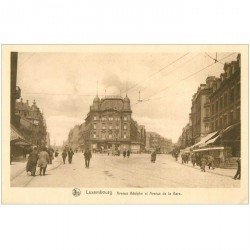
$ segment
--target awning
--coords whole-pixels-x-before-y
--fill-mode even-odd
[[[196,149],[192,151],[194,152],[209,151],[216,150],[222,150],[225,148],[223,147],[211,147],[209,148]]]
[[[215,142],[220,136],[221,135],[217,135],[217,136],[207,141],[206,144],[211,144]]]
[[[200,142],[197,143],[190,148],[193,148],[199,146],[201,146],[205,144],[206,144],[206,142],[214,137],[218,132],[218,131],[214,132],[213,132],[209,134],[202,138]]]
[[[23,146],[29,146],[33,145],[29,143],[24,141],[18,141],[14,143],[14,145]]]
[[[23,137],[19,131],[12,125],[11,126],[11,130],[10,141],[20,140],[24,140],[25,141],[24,137]]]

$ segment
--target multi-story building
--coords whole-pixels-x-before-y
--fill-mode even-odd
[[[119,149],[120,150],[131,149],[131,144],[133,150],[139,151],[143,151],[145,146],[145,129],[140,128],[137,124],[132,118],[132,111],[130,105],[130,101],[128,97],[123,98],[119,96],[107,96],[101,99],[97,96],[93,99],[93,104],[90,106],[90,110],[85,120],[84,143],[94,151],[100,151],[110,150],[114,151]],[[142,131],[142,134],[139,132]]]
[[[190,123],[189,123],[182,129],[182,133],[178,140],[178,146],[182,149],[186,148],[192,145],[193,144],[192,127]]]
[[[31,144],[39,146],[45,146],[47,141],[47,134],[46,123],[42,113],[40,110],[37,106],[35,100],[31,106],[29,106],[29,102],[28,101],[24,102],[22,98],[19,102],[16,102],[15,109],[15,115],[19,117],[20,121],[20,125],[19,129],[22,134],[27,141]]]
[[[238,156],[240,153],[240,105],[241,107],[240,88],[241,83],[240,76],[240,66],[241,68],[240,59],[240,53],[237,57],[237,61],[233,61],[230,63],[225,63],[224,68],[224,72],[220,76],[220,78],[216,78],[212,85],[212,92],[210,96],[211,109],[210,122],[210,132],[220,131],[220,137],[217,143],[224,146],[232,148],[231,149],[232,156]]]
[[[215,77],[211,76],[213,77],[207,77],[206,82],[206,84],[201,84],[198,88],[197,92],[193,95],[192,101],[191,114],[192,132],[193,142],[196,143],[200,141],[202,137],[206,136],[209,132],[210,112],[210,102],[209,97],[212,91],[212,90],[211,86],[215,79]]]

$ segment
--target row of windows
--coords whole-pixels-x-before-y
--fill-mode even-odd
[[[102,127],[102,129],[106,129],[106,128],[110,129],[114,129],[113,128],[118,130],[120,127],[121,126],[114,126],[110,125],[106,127],[107,126],[103,124]],[[124,125],[123,128],[125,130],[127,130],[127,125]],[[93,126],[94,129],[97,129],[97,127],[95,123]]]
[[[103,116],[102,118],[101,116],[101,120],[103,121],[107,121],[105,120],[111,121],[115,120],[116,121],[120,121],[121,118],[119,117],[110,117],[112,116],[108,117]],[[124,121],[127,121],[127,117],[125,115],[123,118]],[[98,120],[98,117],[96,116],[95,115],[93,119],[95,120]]]
[[[224,95],[219,98],[220,99],[216,101],[215,104],[212,104],[211,109],[211,115],[214,115],[214,113],[218,113],[219,109],[222,109],[227,107],[228,105],[228,103],[233,103],[235,100],[235,98],[239,98],[240,94],[240,86],[238,83],[236,90],[236,92],[234,88],[233,88],[229,91],[229,95],[228,97],[228,93],[224,93]]]
[[[217,119],[213,122],[211,123],[211,127],[212,131],[215,130],[220,129],[227,126],[231,124],[235,121],[239,121],[240,119],[240,110],[239,108],[234,112],[232,111],[228,114],[226,114],[218,119]]]
[[[103,133],[101,137],[103,139],[108,139],[106,138],[111,139],[117,139],[120,138],[116,135],[110,134],[109,133],[107,137],[106,134]],[[93,137],[94,138],[98,138],[98,134],[97,136],[94,132]],[[127,137],[127,135],[125,134],[123,134],[123,138],[126,139]]]

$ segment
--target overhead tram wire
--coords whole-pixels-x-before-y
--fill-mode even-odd
[[[213,62],[215,63],[210,64],[203,68],[191,74],[177,82],[176,83],[182,82],[182,81],[186,80],[195,75],[212,66],[218,62]],[[140,100],[142,101],[136,103],[130,106],[134,106],[138,104],[138,103],[147,102],[152,100],[163,99],[163,97],[156,98],[152,99],[150,98],[156,95],[160,92],[162,92],[169,88],[171,86],[169,86],[156,93],[152,95],[148,98],[144,100]],[[225,59],[235,54],[237,52],[234,52],[227,56],[222,58],[219,60],[217,61],[220,62]],[[168,96],[163,96],[166,97]]]
[[[181,68],[186,64],[191,61],[196,57],[199,55],[197,54],[191,58],[180,65],[172,70],[168,72],[164,75],[157,79],[158,80],[164,77],[166,77],[175,71]],[[144,91],[147,87],[144,87],[146,88],[143,88]]]
[[[148,77],[134,85],[127,89],[127,92],[136,87],[139,86],[146,81],[147,81],[152,78],[152,77],[156,75],[168,67],[180,60],[189,54],[191,52],[189,52],[176,59],[170,63],[160,69],[156,72],[153,73]]]

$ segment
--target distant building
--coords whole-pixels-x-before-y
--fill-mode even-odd
[[[172,151],[173,143],[172,145],[172,140],[162,137],[162,136],[155,132],[146,132],[146,151],[149,152],[156,150],[159,153],[169,153]]]
[[[86,147],[90,147],[94,151],[102,152],[108,150],[113,152],[119,149],[120,151],[125,150],[130,150],[134,152],[140,152],[144,151],[145,147],[146,135],[144,127],[138,125],[132,118],[132,112],[130,104],[130,101],[128,97],[123,98],[119,96],[107,96],[101,99],[97,96],[93,99],[93,103],[90,107],[90,110],[85,120],[84,141]]]
[[[177,142],[179,148],[182,149],[186,148],[192,145],[193,143],[192,131],[192,127],[190,123],[189,123],[182,129],[182,133],[178,140],[178,144]]]

